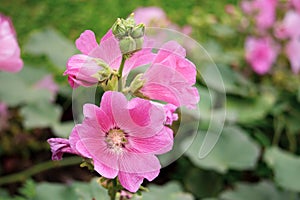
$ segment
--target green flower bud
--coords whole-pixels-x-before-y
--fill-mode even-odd
[[[119,42],[119,46],[122,53],[123,54],[128,54],[132,52],[136,51],[136,43],[134,39],[130,37],[126,37],[122,38]]]
[[[134,38],[140,38],[144,36],[145,29],[145,25],[143,24],[138,24],[137,26],[133,27],[132,31],[131,32],[130,36]]]
[[[129,90],[132,94],[136,94],[134,93],[138,92],[138,90],[142,88],[145,82],[146,81],[142,79],[143,75],[141,72],[140,74],[139,74],[135,77],[131,83],[129,88],[131,89]]]
[[[143,37],[135,39],[136,49],[137,50],[138,50],[142,49],[144,40],[144,38]]]
[[[127,32],[127,27],[124,25],[123,20],[123,19],[118,18],[116,22],[114,23],[112,27],[112,31],[115,36],[117,39],[121,39],[122,37],[126,36],[126,35],[128,31]]]

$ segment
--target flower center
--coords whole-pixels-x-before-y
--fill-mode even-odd
[[[126,135],[122,130],[118,129],[111,129],[107,134],[105,140],[107,144],[109,149],[113,150],[113,151],[118,153],[122,152],[122,149],[126,146],[124,145],[128,142],[126,136]]]

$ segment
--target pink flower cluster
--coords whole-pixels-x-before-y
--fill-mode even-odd
[[[50,138],[48,141],[51,147],[53,161],[62,159],[63,153],[70,153],[91,159],[95,169],[100,175],[109,179],[113,179],[117,177],[122,186],[130,192],[136,192],[145,178],[150,181],[158,176],[161,166],[156,155],[162,154],[171,150],[173,145],[173,131],[169,127],[174,121],[178,120],[178,116],[175,112],[179,106],[185,106],[189,108],[195,108],[199,100],[198,90],[193,86],[196,81],[196,66],[186,58],[186,50],[174,41],[167,42],[154,54],[146,40],[142,49],[130,55],[125,62],[121,79],[122,83],[126,83],[126,79],[131,70],[143,66],[148,65],[146,72],[137,76],[130,85],[127,91],[133,96],[129,101],[121,91],[106,91],[103,95],[99,107],[92,104],[85,104],[83,109],[84,119],[82,123],[75,126],[70,135],[69,139],[57,138]],[[122,60],[122,54],[118,45],[118,41],[110,31],[102,38],[99,46],[96,41],[94,33],[87,29],[76,41],[76,46],[82,53],[71,57],[67,64],[67,69],[63,75],[68,75],[69,84],[74,88],[81,86],[88,87],[97,84],[99,80],[96,75],[108,73],[112,76],[118,71]],[[159,104],[157,100],[164,102]]]
[[[9,18],[5,16],[0,13],[0,70],[1,70],[14,73],[19,71],[21,70],[23,66],[23,62],[21,58],[20,57],[20,48],[17,42],[15,30],[11,21],[10,18]]]
[[[294,74],[299,73],[300,69],[300,30],[298,27],[300,24],[300,1],[296,0],[292,0],[285,3],[281,3],[276,0],[258,0],[246,1],[248,0],[242,2],[241,6],[243,11],[249,16],[249,15],[254,18],[255,28],[253,34],[257,36],[250,36],[246,39],[245,48],[246,54],[245,56],[247,61],[251,66],[255,72],[261,75],[269,72],[272,66],[276,61],[278,55],[282,53],[287,58]],[[279,19],[280,11],[284,17],[283,19]]]

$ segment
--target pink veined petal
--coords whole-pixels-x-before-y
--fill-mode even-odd
[[[82,153],[88,152],[88,155],[90,155],[94,162],[103,164],[115,170],[119,170],[118,158],[119,154],[114,152],[108,148],[104,138],[98,138],[82,138],[80,142],[77,143],[76,147],[79,152]],[[101,173],[101,170],[97,172]]]
[[[101,43],[107,40],[112,37],[114,37],[114,36],[111,29],[102,37],[100,44]]]
[[[128,101],[122,93],[114,92],[111,99],[113,101],[111,102],[112,108],[112,113],[115,120],[117,126],[124,131],[129,135],[133,135],[137,137],[148,137],[152,136],[158,132],[163,126],[164,116],[164,110],[153,105],[151,106],[150,115],[151,116],[150,123],[145,126],[141,126],[135,123],[133,119],[131,117],[128,105]],[[143,101],[137,101],[140,103],[135,105],[138,106],[142,106],[141,104],[144,102],[148,102],[145,100],[141,100]],[[146,115],[149,113],[139,113],[138,115],[142,117],[142,116],[146,114]]]
[[[78,152],[72,149],[70,145],[69,140],[61,138],[51,138],[46,141],[50,144],[50,146],[52,154],[52,160],[61,160],[64,153],[78,154]]]
[[[98,122],[95,116],[94,118],[85,118],[82,123],[83,124],[79,124],[75,127],[77,127],[77,131],[80,138],[93,138],[98,139],[100,138],[104,140],[105,134],[98,123]]]
[[[112,97],[113,93],[112,91],[108,91],[104,93],[101,99],[100,105],[101,111],[102,109],[109,119],[110,122],[112,122],[113,126],[116,126],[116,123],[113,116],[112,109]]]
[[[128,140],[129,144],[129,148],[134,149],[136,152],[143,153],[162,154],[167,152],[171,150],[173,145],[173,130],[165,126],[162,130],[155,135],[151,137],[147,138],[131,137]]]
[[[150,118],[150,113],[152,106],[152,104],[148,101],[138,98],[133,98],[128,104],[129,112],[130,116],[134,123],[135,123],[140,126],[145,126],[149,125],[151,119]]]
[[[97,161],[99,160],[94,160],[94,167],[95,171],[96,171],[104,177],[111,179],[113,179],[117,176],[119,171],[118,170],[107,166],[101,162]]]
[[[154,180],[159,174],[159,170],[156,170],[156,171],[140,174],[136,173],[132,173],[120,172],[119,173],[118,177],[121,184],[124,188],[131,192],[135,192],[138,190],[142,183],[144,178],[145,178],[150,181]]]
[[[80,138],[77,131],[77,126],[78,126],[80,125],[76,125],[72,130],[70,135],[69,138],[69,142],[70,146],[72,149],[78,151],[76,150],[76,146],[77,142],[81,139]]]
[[[159,170],[161,166],[158,159],[155,155],[151,154],[138,153],[134,152],[127,151],[123,151],[123,152],[119,157],[119,170],[123,172],[130,173],[137,173],[142,174]]]
[[[98,46],[95,36],[94,32],[90,30],[85,30],[76,41],[75,43],[77,48],[78,49],[84,54],[88,55],[92,50]]]
[[[184,48],[175,41],[170,41],[166,43],[159,49],[159,50],[155,59],[154,63],[158,63],[162,62],[171,55],[176,55],[184,58],[186,56],[186,52]]]

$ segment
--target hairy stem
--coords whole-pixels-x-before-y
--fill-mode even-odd
[[[69,158],[65,158],[61,161],[47,161],[36,165],[26,170],[13,174],[1,177],[0,178],[0,185],[7,184],[15,182],[20,182],[24,181],[28,178],[43,171],[48,170],[54,168],[60,167],[73,165],[78,164],[82,162],[82,158],[78,157],[67,157]]]

